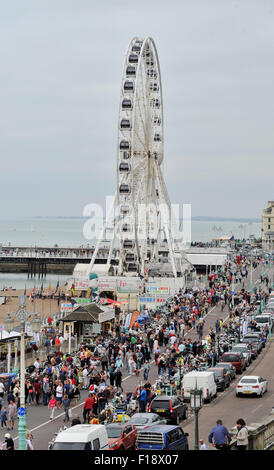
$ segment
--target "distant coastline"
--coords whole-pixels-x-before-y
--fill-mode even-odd
[[[213,221],[226,222],[234,222],[255,223],[260,223],[262,218],[238,218],[206,216],[191,216],[193,221],[209,222]],[[65,216],[26,216],[4,217],[0,217],[0,220],[11,220],[20,219],[24,220],[37,219],[53,219],[53,220],[57,219],[72,220],[70,219],[77,220],[85,220],[91,217],[75,216]]]

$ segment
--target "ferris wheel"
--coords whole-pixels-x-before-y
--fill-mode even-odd
[[[112,241],[109,252],[109,264],[115,239],[119,239],[120,260],[118,274],[122,275],[132,273],[145,275],[148,271],[147,267],[149,263],[158,262],[159,258],[159,245],[161,241],[161,232],[168,247],[169,258],[175,278],[180,270],[176,264],[176,256],[178,262],[178,249],[176,254],[176,244],[173,229],[171,205],[161,170],[161,166],[164,156],[163,104],[160,68],[158,56],[155,44],[152,38],[140,38],[134,37],[130,42],[125,56],[121,86],[118,123],[117,162],[117,185],[114,203],[116,207],[116,216]],[[93,265],[99,244],[99,239],[90,265]]]

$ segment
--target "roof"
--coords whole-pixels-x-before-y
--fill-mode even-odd
[[[56,437],[56,442],[77,442],[81,442],[81,436],[85,437],[88,433],[92,433],[94,431],[102,430],[102,428],[106,429],[104,425],[96,424],[79,424],[81,425],[76,425],[69,428],[59,433]],[[65,437],[65,441],[64,440]]]
[[[92,304],[80,305],[76,308],[76,309],[61,320],[65,322],[76,321],[87,323],[99,323],[99,315],[100,313],[104,313],[104,310],[100,309],[95,303],[90,303]]]
[[[140,433],[144,433],[163,432],[167,432],[178,427],[177,425],[171,425],[163,424],[159,425],[155,424],[156,425],[149,426],[149,427],[138,432],[138,435],[140,435]]]
[[[191,372],[190,372],[184,375],[184,379],[186,377],[206,377],[212,373],[213,372],[201,371],[193,371]]]

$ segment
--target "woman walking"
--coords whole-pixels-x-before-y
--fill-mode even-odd
[[[50,417],[51,421],[54,417],[54,413],[56,408],[56,403],[57,403],[55,398],[54,395],[51,395],[51,399],[49,400],[48,407],[51,411]]]

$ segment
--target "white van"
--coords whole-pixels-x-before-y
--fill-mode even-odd
[[[217,386],[215,381],[214,372],[206,371],[193,371],[184,375],[182,385],[182,398],[187,400],[190,399],[190,390],[197,388],[203,390],[203,397],[204,401],[210,402],[212,398],[217,396]]]
[[[108,437],[106,429],[104,425],[98,424],[80,424],[71,427],[61,432],[57,435],[55,440],[53,444],[52,450],[109,450]]]
[[[272,321],[271,314],[262,313],[261,315],[257,315],[255,318],[255,321],[256,323],[260,328],[261,329],[267,325],[268,326],[268,330],[271,331],[272,329]]]

